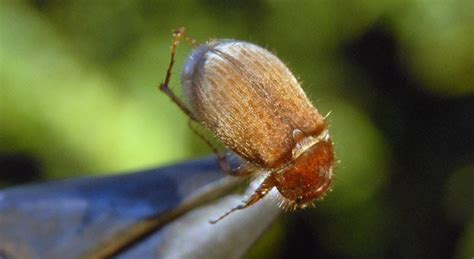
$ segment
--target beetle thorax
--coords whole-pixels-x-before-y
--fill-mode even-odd
[[[293,150],[293,159],[282,168],[273,174],[276,187],[284,198],[288,208],[306,207],[315,200],[321,198],[330,187],[334,162],[333,145],[329,137],[327,130],[326,130],[316,137],[307,137],[300,140],[295,146]]]

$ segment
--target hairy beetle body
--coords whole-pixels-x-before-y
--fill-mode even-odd
[[[252,173],[267,172],[265,179],[246,203],[231,210],[212,223],[214,223],[236,210],[246,208],[261,199],[273,188],[277,188],[283,199],[281,205],[290,209],[307,207],[315,200],[322,197],[330,189],[334,163],[334,154],[333,145],[324,118],[310,102],[297,80],[286,66],[275,55],[263,48],[248,42],[232,40],[222,40],[212,41],[195,48],[185,64],[181,77],[186,102],[182,102],[169,90],[168,85],[176,47],[185,32],[181,29],[175,33],[172,51],[172,56],[166,79],[161,88],[189,117],[205,126],[228,147],[252,165]]]

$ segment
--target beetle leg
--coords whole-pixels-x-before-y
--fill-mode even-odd
[[[186,115],[193,120],[197,120],[193,114],[186,104],[179,99],[169,87],[169,84],[173,67],[175,62],[176,50],[181,40],[185,40],[194,47],[196,46],[196,41],[188,36],[185,28],[183,27],[176,30],[173,34],[173,40],[171,48],[171,56],[169,65],[166,74],[164,82],[160,84],[159,89],[167,95]]]
[[[265,179],[250,197],[245,203],[233,208],[215,220],[208,221],[212,224],[214,224],[221,220],[233,212],[237,210],[241,210],[246,208],[254,204],[258,201],[265,197],[271,189],[275,186],[274,183],[272,175],[270,175]]]

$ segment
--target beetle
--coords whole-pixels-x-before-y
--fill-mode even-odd
[[[261,199],[273,188],[277,189],[281,197],[280,205],[286,209],[306,208],[316,200],[322,198],[331,187],[335,159],[333,145],[325,119],[312,104],[305,94],[296,78],[281,60],[269,51],[257,45],[248,42],[230,39],[213,40],[198,46],[195,41],[188,36],[185,28],[179,28],[174,32],[171,50],[171,57],[164,81],[159,87],[191,120],[199,123],[209,130],[226,146],[245,160],[245,164],[237,169],[232,169],[225,155],[221,154],[204,138],[206,142],[218,156],[220,164],[223,170],[235,176],[252,175],[263,176],[264,180],[251,196],[242,204],[232,209],[211,223],[215,223],[234,211],[247,208]],[[186,40],[195,47],[185,64],[181,74],[181,79],[185,100],[181,100],[169,87],[177,47],[182,40]]]

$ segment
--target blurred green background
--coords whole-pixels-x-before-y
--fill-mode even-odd
[[[184,25],[199,43],[214,38],[232,38],[250,41],[271,49],[290,67],[322,114],[330,113],[330,127],[339,161],[333,191],[314,209],[285,214],[250,253],[249,257],[284,258],[297,255],[325,258],[400,258],[473,258],[474,247],[474,1],[411,1],[239,1],[223,0],[179,1],[125,0],[83,1],[4,1],[0,1],[0,186],[93,174],[99,172],[112,174],[168,164],[209,154],[209,150],[187,127],[187,118],[156,87],[163,80],[168,61],[172,30]],[[178,62],[172,82],[174,89],[180,93],[179,72],[191,48],[183,44],[178,51]]]

